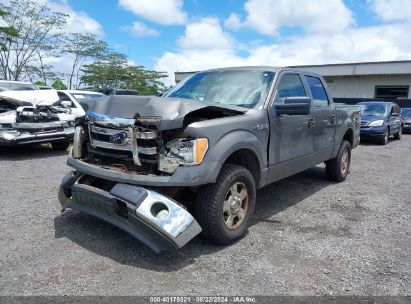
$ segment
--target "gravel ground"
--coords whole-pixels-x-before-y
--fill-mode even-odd
[[[47,146],[33,148],[0,150],[0,206],[2,214],[0,224],[0,295],[187,295],[202,294],[239,295],[410,295],[411,285],[411,226],[410,222],[411,184],[411,135],[404,135],[401,141],[392,141],[386,146],[363,144],[353,151],[351,173],[345,183],[336,184],[325,180],[323,167],[319,166],[259,190],[257,196],[257,208],[253,223],[244,239],[230,246],[214,246],[197,237],[180,251],[157,255],[142,244],[113,226],[87,215],[72,210],[61,214],[57,197],[58,186],[63,175],[70,170],[65,164],[66,153],[54,152]]]

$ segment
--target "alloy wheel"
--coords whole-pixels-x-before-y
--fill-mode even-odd
[[[225,225],[227,228],[232,230],[238,228],[243,222],[247,213],[248,209],[248,193],[247,188],[244,183],[236,182],[228,189],[224,202],[223,207],[223,216]]]

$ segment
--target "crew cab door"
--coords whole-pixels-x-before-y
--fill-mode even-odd
[[[336,128],[336,122],[335,107],[332,103],[328,95],[323,82],[322,79],[316,76],[304,75],[305,82],[309,88],[312,101],[311,118],[314,125],[311,129],[311,135],[313,139],[313,150],[320,162],[330,159],[333,152]]]
[[[311,117],[308,109],[308,113],[304,115],[279,115],[276,112],[276,105],[281,105],[287,102],[287,98],[301,98],[309,96],[301,78],[302,74],[290,72],[284,72],[279,76],[274,93],[274,97],[268,110],[270,126],[269,158],[268,181],[272,182],[301,171],[305,169],[304,158],[313,153],[313,141],[311,127]]]

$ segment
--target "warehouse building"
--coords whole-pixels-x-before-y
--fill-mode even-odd
[[[322,75],[327,82],[335,101],[347,103],[355,103],[365,100],[373,100],[377,99],[386,100],[393,100],[403,107],[411,107],[411,60],[404,60],[403,61],[369,62],[319,65],[291,66],[294,68],[316,73]],[[177,83],[195,72],[175,72],[175,82]]]

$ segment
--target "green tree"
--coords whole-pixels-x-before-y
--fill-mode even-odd
[[[41,81],[37,81],[33,83],[34,85],[39,86],[46,86],[47,84],[45,82]]]
[[[167,77],[167,73],[163,72],[159,72],[145,69],[141,66],[128,66],[127,69],[127,78],[125,82],[126,83],[122,83],[121,87],[131,89],[137,90],[140,94],[145,95],[156,95],[165,92],[167,88],[162,81],[162,77],[163,78]]]
[[[105,90],[111,87],[118,88],[122,82],[126,80],[127,76],[127,57],[123,54],[115,52],[109,52],[109,53],[90,64],[84,66],[82,70],[83,74],[81,78],[82,82],[87,85],[97,90]]]
[[[52,84],[51,86],[55,89],[58,90],[66,90],[67,88],[67,87],[60,79],[56,79]]]
[[[167,73],[148,70],[141,66],[128,65],[127,57],[123,54],[115,52],[110,52],[89,65],[84,65],[83,71],[82,82],[87,85],[96,90],[103,91],[110,88],[134,89],[138,91],[143,95],[156,95],[166,90],[162,78],[167,77]]]
[[[73,58],[73,62],[71,72],[69,76],[69,88],[71,89],[73,85],[73,79],[76,73],[77,76],[76,88],[78,88],[79,73],[84,62],[89,59],[96,59],[104,55],[103,54],[108,52],[108,47],[106,42],[97,38],[96,34],[85,33],[87,34],[77,33],[71,33],[65,37],[66,41],[63,48],[64,53],[71,55]]]
[[[7,49],[6,45],[9,40],[14,39],[19,37],[19,32],[14,28],[10,26],[0,26],[0,50],[6,51]],[[5,23],[4,18],[8,13],[4,10],[0,8],[0,23]]]
[[[3,17],[5,23],[19,33],[18,37],[6,36],[5,47],[0,50],[0,72],[4,79],[18,80],[23,77],[28,66],[43,66],[39,62],[39,56],[45,57],[45,54],[50,52],[50,48],[55,49],[57,45],[61,42],[61,30],[66,21],[67,15],[62,13],[53,11],[46,5],[30,0],[11,0],[6,4],[0,4],[0,9],[6,13]]]

